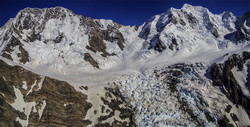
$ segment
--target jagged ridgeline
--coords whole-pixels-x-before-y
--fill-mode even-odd
[[[22,10],[13,18],[0,28],[0,126],[7,127],[45,126],[66,127],[72,126],[105,127],[132,127],[137,126],[141,127],[188,126],[218,126],[222,127],[229,126],[245,127],[250,126],[250,23],[250,12],[246,12],[242,16],[238,17],[227,11],[220,14],[212,14],[207,8],[185,4],[181,9],[171,8],[164,13],[152,17],[140,26],[125,26],[111,20],[95,19],[78,15],[67,9],[61,7],[38,9],[40,8],[26,8]]]

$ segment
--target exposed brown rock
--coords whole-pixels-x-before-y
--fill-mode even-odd
[[[78,87],[82,90],[85,89],[87,91],[89,88],[86,86],[82,86]]]
[[[227,113],[231,113],[230,112],[232,108],[232,106],[230,105],[228,105],[225,110]]]
[[[19,47],[19,51],[22,52],[17,54],[17,55],[20,59],[20,62],[26,64],[24,63],[29,62],[29,54],[23,47],[23,45],[16,37],[12,36],[10,40],[4,50],[2,56],[8,59],[13,60],[11,56],[9,55],[13,50],[14,52],[13,48],[17,46]]]
[[[97,29],[94,29],[90,38],[89,42],[89,46],[85,47],[88,49],[94,52],[102,52],[104,57],[108,56],[110,54],[106,52],[106,45],[103,40],[103,38],[99,33]]]
[[[99,68],[99,65],[98,64],[92,57],[89,53],[85,53],[84,56],[84,60],[88,62],[94,67]]]
[[[24,96],[31,88],[31,84],[32,86],[35,82],[36,79],[38,84],[39,83],[41,79],[41,77],[20,67],[16,66],[11,66],[0,60],[0,107],[1,116],[0,119],[0,126],[8,126],[13,127],[20,126],[20,122],[15,121],[17,116],[18,117],[23,120],[27,119],[27,116],[22,112],[20,112],[14,109],[10,104],[14,103],[14,100],[16,97],[14,90],[14,87],[19,89],[22,93]],[[26,90],[22,89],[23,81],[27,81],[27,88]],[[2,93],[4,96],[1,95]]]
[[[120,49],[122,50],[124,49],[124,45],[123,45],[125,42],[125,40],[123,36],[117,29],[118,28],[110,27],[106,30],[104,30],[102,31],[103,37],[104,40],[109,41],[113,43],[114,42],[116,42]],[[114,33],[114,36],[112,37],[110,37],[110,33]]]
[[[10,54],[5,52],[3,52],[1,56],[10,60],[13,61],[13,60]]]
[[[19,88],[22,93],[22,94],[26,95],[26,93],[30,90],[32,85],[34,84],[37,85],[39,84],[41,80],[41,76],[33,73],[22,68],[23,67],[15,66],[11,66],[0,60],[0,76],[2,79],[1,81],[0,92],[4,94],[6,98],[9,103],[13,103],[15,98],[14,91],[13,87]],[[27,84],[27,89],[23,89],[22,86],[23,86],[23,82],[24,80]],[[36,80],[36,84],[35,83]]]
[[[86,46],[86,48],[94,52],[101,52],[103,53],[102,56],[105,57],[112,55],[113,54],[109,54],[106,50],[106,45],[104,42],[104,40],[108,41],[112,43],[117,43],[117,44],[122,51],[124,48],[125,39],[121,33],[118,29],[121,25],[117,23],[114,22],[114,26],[110,26],[110,24],[106,30],[101,30],[100,28],[102,27],[100,23],[96,21],[93,21],[93,19],[89,18],[82,17],[81,20],[82,25],[85,25],[90,28],[89,32],[90,34],[89,38],[90,38],[89,42],[89,46]],[[110,33],[113,33],[114,36],[111,36]]]
[[[17,56],[22,59],[19,60],[19,61],[24,64],[29,61],[29,53],[21,46],[19,46],[19,49],[21,53],[18,53]]]
[[[40,102],[44,100],[46,101],[46,106],[44,110],[43,109],[43,114],[40,120],[38,118],[37,120],[37,115],[32,116],[34,122],[29,122],[29,125],[34,126],[86,126],[92,122],[84,119],[88,110],[92,107],[92,104],[86,102],[87,98],[87,96],[79,92],[78,92],[71,86],[66,82],[60,81],[46,77],[44,80],[41,90],[30,93],[26,98],[26,100],[31,101]]]
[[[22,125],[17,121],[15,121],[17,116],[19,119],[26,120],[29,116],[29,126],[53,126],[57,127],[70,126],[85,126],[90,125],[91,121],[85,119],[86,114],[88,110],[93,106],[89,102],[88,104],[86,95],[76,91],[73,87],[66,82],[53,79],[46,77],[42,80],[41,76],[28,71],[21,67],[17,66],[11,66],[0,60],[0,122],[0,126],[18,127]],[[14,103],[16,96],[14,91],[14,87],[20,90],[24,97],[24,102],[34,102],[37,104],[33,107],[37,110],[41,110],[42,106],[45,105],[41,118],[39,120],[39,116],[38,112],[33,112],[33,109],[28,117],[22,112],[15,110],[10,104]],[[43,81],[40,89],[38,91],[38,84]],[[26,88],[23,86],[26,81]],[[32,90],[31,88],[32,84],[34,86]],[[31,90],[29,94],[26,93]]]
[[[16,122],[16,117],[22,117],[22,119],[26,119],[26,118],[25,114],[20,112],[16,110],[9,104],[8,103],[2,95],[0,93],[0,126],[3,127],[22,127],[20,123],[17,120]]]

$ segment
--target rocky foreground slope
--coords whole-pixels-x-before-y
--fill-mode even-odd
[[[19,12],[15,18],[9,20],[0,30],[0,72],[0,126],[94,126],[98,127],[109,126],[130,126],[138,126],[142,127],[161,126],[250,126],[250,19],[250,13],[246,12],[242,17],[236,17],[230,12],[224,12],[218,15],[210,12],[206,8],[186,4],[180,9],[170,8],[167,12],[154,16],[139,27],[135,26],[124,26],[110,20],[94,19],[75,14],[70,10],[60,7],[40,9],[36,8],[27,8]]]

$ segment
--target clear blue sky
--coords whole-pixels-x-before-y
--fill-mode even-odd
[[[141,25],[145,21],[154,15],[162,13],[166,11],[171,7],[177,8],[181,8],[185,2],[192,5],[200,5],[205,7],[209,9],[213,13],[219,14],[226,10],[233,12],[237,16],[242,16],[245,12],[250,10],[250,0],[0,0],[0,27],[5,23],[11,18],[15,17],[18,12],[26,7],[35,7],[40,8],[60,6],[67,8],[73,11],[77,14],[80,14],[84,16],[91,17],[97,19],[101,18],[106,19],[110,19],[124,25]]]

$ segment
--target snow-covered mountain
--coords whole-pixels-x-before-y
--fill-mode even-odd
[[[5,25],[6,29],[2,29],[1,46],[3,50],[3,56],[16,62],[26,64],[33,67],[37,67],[45,65],[54,71],[65,74],[67,70],[75,66],[80,67],[85,71],[89,71],[89,69],[93,67],[102,69],[111,68],[115,63],[119,57],[123,57],[124,53],[123,54],[124,47],[131,44],[135,39],[137,34],[136,33],[135,27],[124,26],[109,20],[96,20],[86,17],[80,15],[76,15],[71,11],[61,7],[55,7],[57,8],[39,9],[26,8],[17,14],[16,18],[12,19]],[[18,53],[25,54],[19,57]]]
[[[152,17],[139,27],[135,26],[125,26],[110,20],[94,19],[75,14],[71,11],[62,7],[40,9],[36,8],[27,8],[19,12],[15,18],[9,20],[0,30],[1,76],[0,85],[0,108],[3,112],[3,120],[0,124],[2,126],[139,126],[143,127],[152,126],[250,126],[250,40],[250,12],[247,12],[240,17],[235,16],[230,12],[224,12],[218,15],[212,13],[204,7],[185,4],[181,9],[171,8],[164,13]]]

